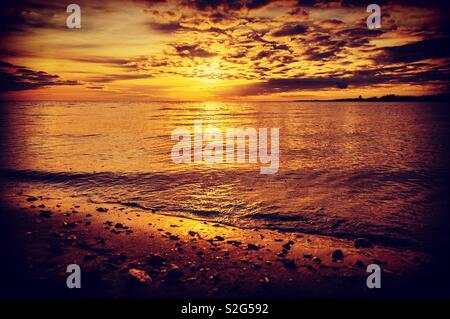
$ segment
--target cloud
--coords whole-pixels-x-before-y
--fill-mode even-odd
[[[126,66],[130,61],[131,60],[120,58],[109,57],[99,56],[73,56],[73,57],[66,58],[72,61],[90,63],[102,64],[116,66],[123,67],[121,66]]]
[[[302,24],[286,24],[288,25],[284,25],[279,29],[272,33],[272,35],[276,37],[291,36],[295,35],[304,34],[308,31],[308,27]]]
[[[152,22],[150,23],[150,27],[154,30],[159,31],[163,33],[171,33],[180,30],[184,29],[185,28],[181,26],[179,22],[173,21],[171,22],[164,23]]]
[[[0,34],[12,32],[25,32],[30,29],[65,29],[65,17],[64,19],[65,5],[57,2],[44,4],[37,2],[21,0],[23,1],[11,2],[7,1],[0,3]],[[54,12],[60,12],[64,15],[55,15]]]
[[[343,90],[351,88],[372,87],[376,85],[409,84],[415,84],[432,83],[440,86],[448,90],[448,83],[450,72],[448,69],[438,70],[419,71],[423,65],[419,65],[415,68],[401,67],[397,67],[382,68],[350,72],[334,76],[332,75],[320,77],[273,78],[264,81],[237,86],[227,91],[225,94],[231,94],[235,96],[249,96],[266,95],[275,93],[325,90],[336,89]],[[411,76],[404,76],[407,69],[413,70]]]
[[[262,95],[283,92],[306,90],[312,90],[334,88],[346,88],[347,86],[345,81],[338,79],[316,77],[318,78],[273,78],[266,81],[239,86],[234,92],[237,96],[243,96]]]
[[[193,45],[175,45],[174,47],[176,51],[179,56],[194,58],[194,57],[207,58],[215,56],[216,54],[199,47],[199,46],[195,44]]]
[[[90,85],[86,86],[86,88],[94,90],[101,90],[105,88],[104,86],[98,85]]]
[[[146,74],[103,74],[101,75],[89,78],[86,80],[87,82],[100,83],[110,83],[115,81],[126,80],[132,80],[139,79],[152,78],[153,76],[154,75]]]
[[[0,92],[16,91],[37,89],[50,86],[73,85],[79,85],[78,81],[66,80],[61,80],[58,75],[49,74],[43,71],[35,71],[22,66],[18,66],[5,62],[0,61]]]
[[[203,11],[216,11],[218,10],[226,12],[229,11],[238,11],[244,9],[250,10],[257,9],[261,8],[275,1],[267,0],[185,0],[180,2],[188,7]]]
[[[381,53],[374,59],[378,63],[386,64],[401,63],[409,63],[429,59],[449,58],[450,56],[449,37],[441,37],[443,38],[429,39],[399,46],[387,47],[380,49]]]

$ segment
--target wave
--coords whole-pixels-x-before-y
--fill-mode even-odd
[[[253,170],[217,170],[203,171],[127,173],[121,172],[56,172],[29,170],[1,169],[0,176],[4,183],[13,182],[37,183],[66,190],[71,194],[84,194],[89,202],[114,204],[150,212],[210,221],[248,228],[262,227],[281,231],[307,233],[353,239],[359,237],[365,237],[379,244],[396,247],[426,245],[434,240],[429,228],[425,227],[430,218],[430,214],[437,215],[446,207],[438,207],[436,197],[447,192],[450,173],[448,169],[392,171],[385,167],[369,170],[339,171],[311,171],[303,169],[285,171],[275,176],[261,176]]]

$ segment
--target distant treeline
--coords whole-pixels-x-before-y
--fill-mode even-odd
[[[380,97],[375,97],[365,98],[361,97],[355,98],[335,99],[331,100],[307,100],[310,101],[319,101],[342,102],[446,102],[450,101],[450,94],[444,93],[446,94],[442,94],[419,96],[407,96],[391,95],[387,95]]]

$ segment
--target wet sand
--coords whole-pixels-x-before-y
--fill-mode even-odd
[[[263,229],[242,229],[230,226],[142,211],[135,208],[93,204],[70,199],[62,202],[32,194],[19,193],[3,196],[0,213],[2,271],[6,279],[0,289],[1,297],[62,298],[322,298],[354,298],[432,296],[441,293],[426,287],[437,261],[424,252],[375,246],[355,248],[355,241],[307,234],[285,233]],[[382,269],[382,289],[368,289],[366,285],[366,265],[378,263]],[[66,266],[74,263],[80,265],[82,272],[82,289],[68,289],[66,285]],[[436,283],[429,285],[436,288]]]

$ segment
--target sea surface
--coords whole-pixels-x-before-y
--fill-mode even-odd
[[[0,143],[2,156],[1,173],[3,191],[9,187],[23,188],[32,195],[44,195],[64,201],[74,197],[91,202],[131,206],[144,212],[176,215],[252,228],[264,227],[287,231],[312,233],[347,238],[365,237],[382,245],[399,247],[430,248],[449,240],[449,202],[448,198],[450,118],[449,106],[440,103],[300,102],[230,103],[208,102],[23,102],[5,102],[1,107]],[[195,119],[203,119],[203,125],[221,128],[280,128],[280,167],[278,173],[271,175],[260,174],[260,164],[176,164],[172,162],[171,151],[175,141],[171,140],[172,130],[182,127],[192,130]]]

